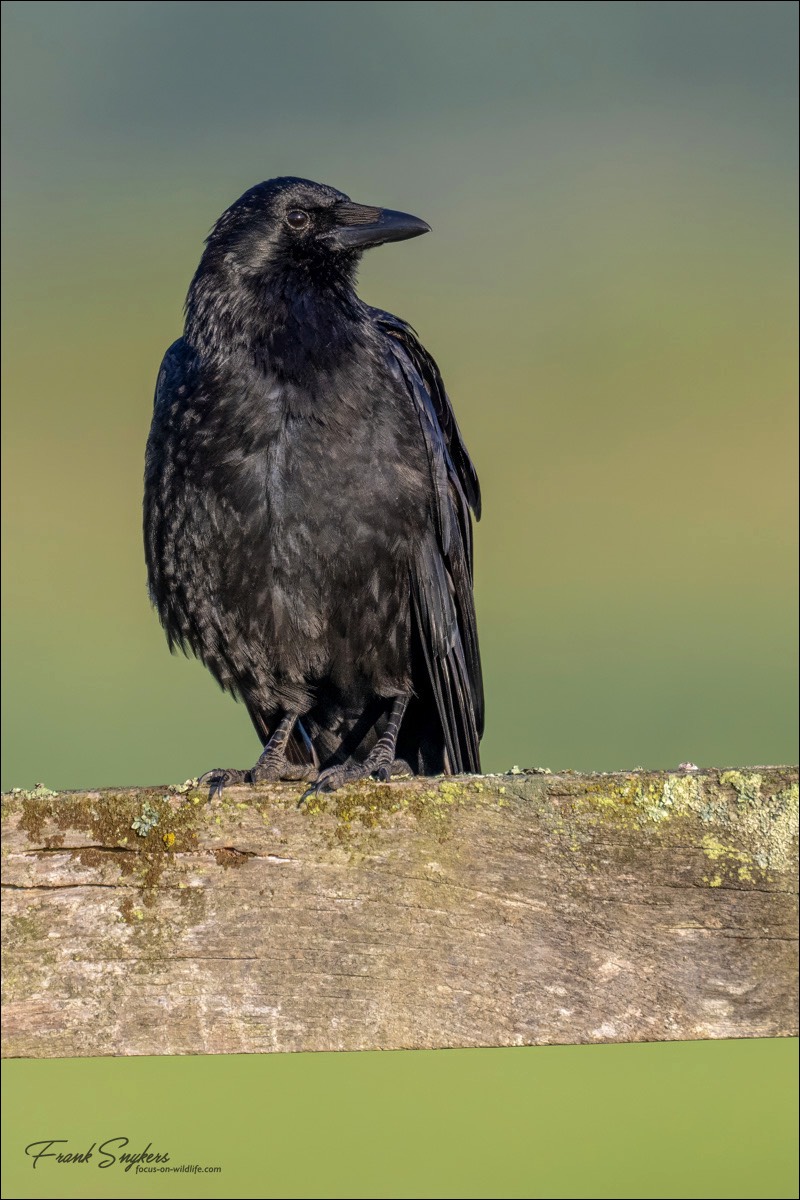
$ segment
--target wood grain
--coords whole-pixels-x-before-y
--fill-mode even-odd
[[[16,792],[3,797],[4,970],[3,1055],[47,1057],[488,1046],[775,1036],[797,1033],[797,771],[787,768],[758,767],[694,772],[587,775],[517,774],[363,784],[297,808],[298,787],[287,785],[229,789],[219,802],[188,788],[125,789],[80,793]]]

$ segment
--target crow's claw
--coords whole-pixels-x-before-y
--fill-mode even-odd
[[[304,791],[297,802],[297,808],[302,807],[308,799],[316,794],[316,788],[314,784],[312,784]]]
[[[291,782],[306,781],[314,777],[315,769],[311,764],[299,764],[291,762],[288,758],[282,755],[274,755],[267,759],[263,757],[248,773],[248,781],[253,783],[270,782]]]
[[[198,786],[209,785],[209,801],[217,797],[221,797],[225,786],[236,784],[250,781],[250,772],[237,769],[221,769],[217,768],[207,772],[198,779]]]
[[[381,782],[388,782],[394,776],[410,776],[414,773],[405,761],[397,759],[390,762],[370,762],[369,757],[361,763],[349,762],[329,768],[321,772],[315,781],[303,794],[298,802],[298,807],[311,797],[322,794],[328,795],[333,793],[343,786],[364,779],[373,778]]]

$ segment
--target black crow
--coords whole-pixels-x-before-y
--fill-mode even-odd
[[[483,729],[483,692],[472,588],[472,514],[480,515],[480,488],[436,364],[406,322],[364,303],[353,290],[356,268],[363,249],[428,233],[428,224],[405,213],[361,205],[329,186],[287,176],[253,186],[213,226],[187,296],[185,334],[168,349],[160,369],[146,457],[144,531],[149,590],[170,644],[199,657],[222,687],[243,701],[265,749],[251,770],[218,769],[203,776],[213,789],[244,780],[307,779],[324,792],[369,775],[385,781],[394,773],[480,772],[479,742]]]

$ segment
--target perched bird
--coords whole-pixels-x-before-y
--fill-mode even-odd
[[[199,657],[222,687],[243,701],[265,749],[251,770],[217,769],[203,776],[213,791],[233,782],[304,778],[324,792],[369,775],[385,781],[394,773],[478,772],[483,719],[483,692],[472,587],[472,514],[480,516],[480,488],[436,364],[406,322],[364,303],[354,291],[355,270],[364,249],[428,233],[428,224],[405,213],[357,204],[334,188],[287,176],[255,185],[226,210],[213,227],[187,297],[184,335],[167,350],[160,370],[146,455],[144,533],[150,595],[171,644]]]

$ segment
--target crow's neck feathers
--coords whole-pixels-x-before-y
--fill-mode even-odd
[[[315,265],[292,263],[278,265],[266,275],[244,273],[227,259],[206,261],[205,255],[187,295],[185,336],[190,345],[204,357],[221,362],[237,349],[247,352],[257,362],[288,379],[302,378],[309,370],[332,366],[361,342],[366,319],[365,308],[354,291],[354,263]]]

